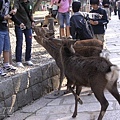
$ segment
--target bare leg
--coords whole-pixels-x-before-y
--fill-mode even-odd
[[[66,37],[69,38],[70,36],[70,27],[68,25],[66,28]]]
[[[3,51],[3,53],[4,63],[9,63],[9,51]]]
[[[65,37],[65,33],[64,28],[60,28],[60,35],[61,39],[63,37]]]
[[[9,63],[12,64],[12,51],[10,49],[9,56]]]

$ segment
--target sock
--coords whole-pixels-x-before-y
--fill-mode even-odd
[[[10,66],[10,64],[8,63],[3,63],[4,68],[5,67]]]

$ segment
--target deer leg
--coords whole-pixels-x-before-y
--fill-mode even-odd
[[[70,85],[70,89],[73,94],[75,98],[75,107],[74,112],[72,116],[74,118],[75,118],[77,114],[77,110],[78,102],[81,104],[83,104],[83,103],[79,96],[80,93],[82,88],[81,86],[76,86],[76,93],[74,92],[71,86]]]
[[[58,90],[54,95],[55,96],[59,95],[62,84],[64,77],[64,72],[63,74],[62,70],[60,70],[60,81],[59,85]]]
[[[101,110],[99,115],[98,120],[102,120],[103,117],[109,104],[104,95],[104,92],[105,84],[104,84],[101,82],[102,83],[97,85],[91,86],[91,88],[95,96],[100,103],[101,105]]]
[[[107,85],[107,87],[106,87],[111,94],[115,97],[119,104],[120,104],[120,95],[117,88],[117,81],[111,86],[112,85]]]

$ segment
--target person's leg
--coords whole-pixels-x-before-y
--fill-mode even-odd
[[[4,63],[9,64],[9,59],[10,55],[9,57],[10,47],[10,39],[8,31],[6,31],[4,38],[4,43],[3,50],[3,54],[4,62],[3,60],[4,64],[6,64]]]
[[[3,57],[4,59],[3,64],[3,68],[8,71],[15,70],[16,70],[16,69],[14,66],[10,65],[10,39],[8,31],[7,31],[5,35],[4,40],[3,53]]]
[[[16,58],[16,62],[22,62],[22,51],[23,37],[23,32],[19,27],[15,26],[16,42],[16,54],[15,52]]]
[[[70,14],[71,13],[67,12],[65,14],[65,21],[64,19],[66,26],[66,37],[69,38],[70,36]]]
[[[30,61],[31,57],[31,53],[32,39],[32,29],[25,29],[24,31],[26,44],[26,48],[25,57],[25,61]]]
[[[118,18],[120,21],[120,9],[118,9]]]
[[[101,40],[103,43],[103,48],[106,48],[106,42],[104,38],[104,34],[96,34],[96,39]]]
[[[64,24],[64,18],[63,13],[59,13],[58,11],[58,17],[60,28],[60,38],[65,37]]]

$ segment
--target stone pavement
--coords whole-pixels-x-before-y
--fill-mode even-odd
[[[22,108],[21,110],[17,111],[9,117],[4,119],[5,120],[73,120],[72,116],[74,108],[74,97],[71,93],[60,96],[55,98],[54,95],[53,97],[54,92],[52,93],[47,95],[33,102],[33,103]],[[117,16],[112,15],[112,19],[109,23],[108,25],[108,29],[106,31],[105,40],[106,38],[106,43],[107,47],[110,52],[110,61],[111,59],[112,63],[117,64],[120,68],[120,21]],[[81,98],[83,101],[83,105],[78,105],[78,114],[76,118],[73,119],[76,120],[90,120],[97,119],[100,109],[100,105],[99,103],[94,96],[95,95],[87,96],[86,92],[84,92],[81,94]],[[116,100],[106,91],[105,90],[105,95],[107,99],[109,102],[109,106],[103,120],[120,120],[120,107]],[[119,85],[120,79],[118,81],[118,88],[120,92],[120,88]],[[63,87],[63,92],[65,88],[66,87]],[[87,88],[82,89],[85,91]]]

